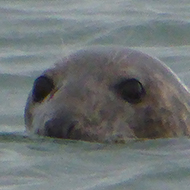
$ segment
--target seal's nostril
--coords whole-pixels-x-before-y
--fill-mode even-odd
[[[68,128],[67,133],[67,138],[70,138],[71,137],[73,132],[75,129],[75,127],[77,123],[77,121],[73,122]]]
[[[71,134],[76,124],[76,122],[71,121],[67,121],[65,118],[65,120],[61,118],[55,118],[50,120],[45,123],[45,135],[51,137],[59,138],[63,138],[65,139],[69,138],[70,134]]]

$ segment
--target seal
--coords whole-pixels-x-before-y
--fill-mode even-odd
[[[53,67],[45,71],[35,80],[27,101],[25,109],[25,123],[27,131],[44,136],[54,137],[59,138],[81,140],[95,142],[125,142],[130,139],[144,139],[171,138],[190,135],[190,93],[173,72],[163,63],[157,59],[141,52],[123,47],[96,46],[80,50],[64,58]]]

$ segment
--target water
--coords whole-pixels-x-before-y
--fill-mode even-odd
[[[159,58],[174,70],[186,85],[190,87],[190,10],[190,0],[161,0],[157,1],[151,0],[120,0],[116,1],[108,0],[100,1],[80,0],[30,1],[19,0],[15,1],[2,1],[0,7],[0,92],[0,189],[7,190],[23,189],[27,190],[40,189],[78,189],[93,190],[128,189],[133,190],[153,189],[157,190],[166,189],[170,190],[189,189],[190,183],[190,139],[178,139],[130,142],[125,145],[106,145],[93,143],[58,140],[47,138],[31,138],[25,137],[24,131],[23,112],[27,96],[34,79],[43,71],[63,56],[81,47],[92,45],[122,45],[137,49]]]

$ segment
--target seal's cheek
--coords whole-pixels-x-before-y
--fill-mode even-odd
[[[137,111],[136,118],[136,127],[133,129],[135,134],[137,138],[151,138],[149,139],[169,137],[172,136],[171,126],[172,124],[170,121],[172,117],[172,113],[168,110],[164,109],[164,108],[159,110],[159,109],[156,108],[151,106],[147,106],[147,107],[139,111],[139,114]]]

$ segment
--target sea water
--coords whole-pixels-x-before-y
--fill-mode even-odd
[[[0,8],[0,125],[0,189],[5,190],[37,190],[60,190],[147,190],[151,189],[158,190],[190,190],[190,140],[185,138],[175,139],[165,139],[145,141],[133,141],[120,145],[92,143],[79,141],[59,140],[51,138],[33,137],[27,137],[25,133],[23,114],[26,100],[35,78],[45,69],[51,66],[62,57],[77,49],[91,45],[121,45],[136,49],[157,57],[166,63],[181,79],[190,88],[190,0],[178,0],[95,0],[59,0],[49,1],[35,0],[31,1],[17,0],[14,1],[1,1]]]

